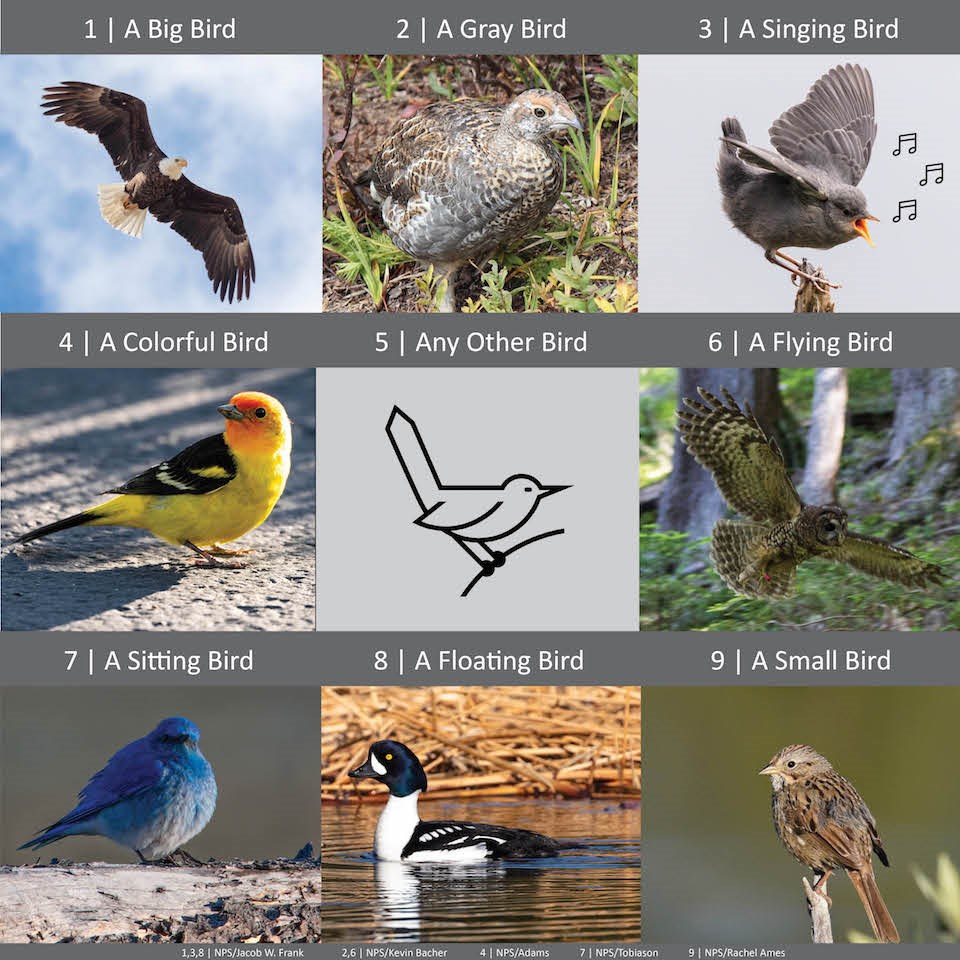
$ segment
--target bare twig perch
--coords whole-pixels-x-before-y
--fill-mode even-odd
[[[267,943],[320,940],[320,862],[280,861],[261,862],[230,862],[195,868],[182,868],[102,863],[0,868],[0,942],[228,942]]]
[[[827,894],[827,884],[825,879],[820,884],[816,891],[805,876],[802,880],[806,896],[811,923],[811,934],[813,943],[833,943],[830,909],[831,902]]]
[[[831,295],[831,289],[825,282],[819,283],[805,279],[801,279],[796,293],[794,313],[824,313],[835,312],[836,308]],[[801,268],[802,272],[820,280],[827,281],[822,267],[815,267],[804,259]]]

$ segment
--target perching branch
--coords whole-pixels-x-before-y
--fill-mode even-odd
[[[826,313],[835,312],[836,308],[831,295],[831,288],[825,283],[819,283],[803,278],[799,282],[795,298],[794,313]],[[804,258],[800,271],[819,280],[827,281],[822,267],[812,265]]]
[[[827,882],[825,877],[815,889],[804,876],[802,880],[806,896],[811,925],[812,943],[833,943],[832,930],[830,912],[831,901],[827,894]]]
[[[501,554],[504,561],[511,554],[516,552],[521,549],[534,543],[564,533],[564,529],[558,529],[539,534],[518,543],[508,549]],[[483,565],[481,571],[475,575],[462,592],[460,597],[466,597],[479,582],[486,577],[492,576],[496,569],[496,566],[491,566]]]

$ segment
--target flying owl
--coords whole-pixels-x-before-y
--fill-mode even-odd
[[[943,569],[881,539],[849,531],[846,512],[837,505],[804,505],[787,471],[780,448],[772,437],[767,438],[747,403],[742,410],[727,389],[722,389],[723,400],[698,386],[701,402],[682,398],[689,410],[678,410],[678,429],[689,452],[711,473],[720,492],[731,507],[755,522],[720,519],[713,528],[711,554],[716,570],[725,583],[737,593],[756,598],[781,598],[794,594],[796,566],[812,557],[846,563],[868,574],[916,588],[942,583]]]

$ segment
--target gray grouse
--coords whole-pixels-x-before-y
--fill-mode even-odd
[[[532,230],[554,207],[561,191],[563,171],[559,152],[549,137],[568,128],[583,129],[566,98],[552,91],[534,89],[525,91],[504,106],[473,100],[431,103],[397,124],[382,144],[360,182],[369,182],[372,198],[380,204],[383,221],[396,247],[418,260],[432,264],[447,284],[440,310],[455,312],[455,278],[463,262],[483,257]]]

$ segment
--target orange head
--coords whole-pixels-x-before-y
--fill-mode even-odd
[[[276,398],[261,392],[249,391],[234,395],[228,403],[220,406],[216,409],[226,419],[225,436],[230,448],[247,450],[253,452],[289,451],[291,443],[290,422],[283,406]]]

